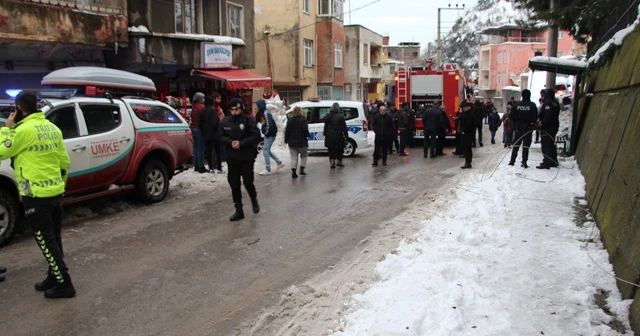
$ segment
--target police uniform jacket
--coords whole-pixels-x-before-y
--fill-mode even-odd
[[[541,129],[545,131],[553,134],[558,132],[559,126],[559,104],[553,99],[547,99],[543,104],[541,108],[540,118],[541,124]]]
[[[534,124],[537,120],[538,116],[537,106],[533,102],[529,101],[520,101],[513,105],[509,117],[513,122],[517,130],[522,130],[533,129]]]
[[[219,131],[219,140],[222,145],[226,146],[227,159],[231,161],[254,161],[257,155],[257,146],[261,139],[260,131],[254,118],[243,113],[239,115],[231,115],[224,118],[221,123]],[[240,149],[232,149],[231,143],[236,140],[240,142]]]

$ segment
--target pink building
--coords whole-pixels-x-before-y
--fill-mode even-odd
[[[520,87],[520,74],[528,71],[528,61],[538,53],[543,56],[547,56],[547,30],[537,31],[511,24],[488,28],[481,33],[488,36],[488,41],[481,46],[479,57],[478,86],[479,95],[485,97],[500,97],[502,90],[505,86]],[[558,46],[558,57],[573,55],[580,57],[587,51],[584,47],[574,42],[573,38],[567,32],[561,31],[559,35]]]

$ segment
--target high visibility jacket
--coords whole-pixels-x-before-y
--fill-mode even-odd
[[[64,193],[66,182],[66,173],[70,165],[70,160],[64,144],[62,134],[58,127],[45,118],[44,113],[37,112],[28,115],[13,128],[4,127],[0,128],[0,160],[12,159],[12,164],[21,195],[31,197],[42,198],[58,196]]]

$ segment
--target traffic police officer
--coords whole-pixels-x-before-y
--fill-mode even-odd
[[[62,134],[58,127],[45,118],[44,114],[38,110],[38,99],[35,91],[27,90],[19,93],[16,97],[16,110],[6,121],[6,126],[0,129],[0,161],[11,158],[15,175],[23,201],[26,219],[31,227],[38,245],[42,251],[49,266],[48,274],[45,280],[34,285],[36,290],[43,291],[46,298],[74,297],[76,293],[63,258],[61,234],[62,210],[61,200],[65,190],[67,171],[70,165],[70,160],[64,144]]]
[[[537,106],[531,100],[531,92],[526,89],[522,91],[522,100],[513,105],[509,117],[515,126],[515,138],[516,140],[513,146],[512,153],[509,165],[513,166],[518,155],[519,148],[523,143],[523,154],[521,166],[528,169],[527,163],[529,154],[529,150],[532,140],[533,132],[538,115]]]
[[[257,193],[254,184],[254,165],[257,154],[257,146],[261,139],[261,134],[257,126],[256,120],[252,117],[244,113],[244,105],[242,100],[236,98],[231,101],[230,106],[231,115],[224,118],[221,123],[219,132],[220,144],[226,147],[228,171],[228,181],[232,191],[232,196],[236,211],[230,218],[231,221],[236,221],[244,218],[241,188],[241,178],[250,197],[252,202],[253,212],[257,214],[260,210],[257,198]]]

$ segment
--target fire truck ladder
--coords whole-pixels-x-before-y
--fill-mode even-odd
[[[396,104],[396,108],[399,108],[399,100],[402,96],[403,101],[408,101],[407,83],[409,71],[405,69],[400,69],[398,72],[398,99]]]

